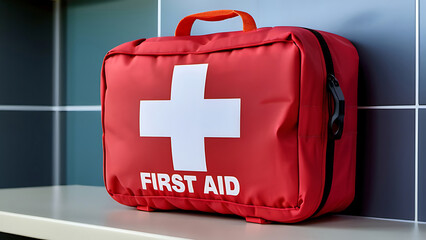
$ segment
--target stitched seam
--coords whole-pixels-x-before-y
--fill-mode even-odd
[[[206,54],[216,52],[224,51],[233,50],[252,47],[258,47],[271,44],[278,43],[293,43],[293,41],[291,40],[281,39],[283,40],[274,40],[264,41],[257,43],[247,44],[237,45],[229,47],[225,47],[206,51],[192,51],[184,52],[186,51],[178,52],[149,52],[137,53],[133,52],[117,51],[112,51],[107,54],[109,55],[113,55],[120,54],[124,55],[141,56],[150,56],[155,55],[153,56],[168,55],[179,55],[200,54]]]
[[[300,201],[300,187],[301,189],[300,182],[300,156],[299,151],[300,153],[299,134],[300,126],[301,125],[297,124],[297,128],[298,138],[296,139],[297,149],[297,160],[298,180],[298,188],[296,203],[299,208],[302,203],[303,205],[303,201]],[[300,118],[301,100],[301,90],[302,70],[302,52],[300,48],[294,40],[293,41],[294,45],[298,48],[299,56],[299,79],[298,83],[299,86],[298,91],[299,89],[299,93],[298,106],[299,104],[298,111],[298,120],[297,118],[298,123],[300,122]]]
[[[251,207],[268,209],[275,210],[298,210],[301,208],[297,207],[292,207],[284,208],[286,207],[280,208],[276,207],[262,206],[247,204],[238,203],[224,200],[207,199],[193,198],[185,197],[165,196],[133,196],[121,194],[112,194],[115,196],[130,198],[146,198],[165,199],[169,198],[172,199],[176,199],[194,201],[198,201],[213,202],[229,204],[247,207]]]

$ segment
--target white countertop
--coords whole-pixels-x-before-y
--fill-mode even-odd
[[[178,238],[201,239],[323,239],[331,240],[336,239],[343,240],[356,239],[404,239],[426,239],[426,224],[419,224],[411,222],[402,222],[346,216],[331,216],[318,219],[299,224],[271,224],[263,225],[251,223],[246,223],[244,219],[236,217],[190,212],[144,212],[121,205],[112,200],[103,187],[79,186],[57,186],[53,187],[43,187],[4,189],[0,189],[0,232],[4,232],[44,239],[100,239],[104,240],[113,239],[174,239]]]

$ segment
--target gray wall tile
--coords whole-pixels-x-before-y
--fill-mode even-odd
[[[419,200],[418,198],[419,206],[419,221],[426,222],[426,109],[420,109],[419,112]]]
[[[52,159],[51,155],[52,151],[52,112],[42,112],[4,111],[0,111],[0,188],[15,187],[40,186],[52,184]]]
[[[100,95],[99,91],[101,66],[103,58],[108,51],[118,45],[136,39],[154,37],[157,33],[157,2],[150,0],[69,0],[65,6],[65,27],[66,31],[65,35],[66,72],[65,97],[67,105],[96,105],[100,104]]]
[[[332,32],[345,37],[352,41],[359,51],[360,58],[359,105],[383,105],[414,104],[414,84],[415,38],[415,1],[397,0],[391,2],[385,0],[375,1],[368,0],[350,1],[331,0],[327,1],[304,0],[300,1],[287,1],[273,0],[266,2],[258,0],[238,1],[220,0],[216,1],[200,0],[162,0],[162,35],[172,35],[176,26],[180,19],[187,15],[198,12],[217,9],[238,9],[251,13],[257,22],[259,27],[272,26],[302,26]],[[194,34],[211,33],[219,31],[240,30],[242,26],[239,19],[218,23],[195,23]]]
[[[65,147],[66,167],[66,179],[67,184],[94,185],[100,186],[103,185],[102,137],[101,120],[101,112],[70,112],[64,113],[65,127]]]
[[[52,1],[45,0],[41,1],[7,0],[2,0],[0,3],[0,70],[1,74],[0,81],[0,105],[50,105],[52,101],[52,31],[53,27],[52,22]]]
[[[414,110],[360,110],[359,113],[357,153],[357,165],[356,196],[353,203],[346,213],[367,216],[413,220],[414,216],[414,122]]]

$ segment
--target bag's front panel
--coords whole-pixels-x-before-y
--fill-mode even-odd
[[[262,46],[203,54],[152,56],[113,55],[105,61],[106,88],[104,102],[105,156],[105,177],[107,189],[112,195],[123,196],[121,202],[128,205],[148,205],[159,208],[170,208],[169,204],[149,204],[160,196],[171,204],[180,204],[183,199],[201,199],[218,200],[225,205],[230,202],[248,205],[293,209],[299,207],[298,124],[300,65],[300,51],[293,42],[289,41]],[[185,202],[183,209],[198,209],[195,205]],[[234,214],[245,215],[244,211],[238,212]]]

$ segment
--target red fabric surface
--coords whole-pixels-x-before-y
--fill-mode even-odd
[[[296,222],[308,218],[314,213],[321,201],[324,183],[328,112],[325,64],[319,43],[313,34],[306,29],[293,27],[260,28],[256,31],[220,33],[201,36],[165,37],[133,41],[114,48],[105,57],[101,78],[101,93],[104,148],[104,175],[106,188],[113,198],[122,204],[150,209],[181,209],[223,213],[283,222]],[[171,139],[167,137],[139,137],[139,105],[141,100],[170,100],[173,70],[175,65],[203,64],[208,64],[204,97],[208,99],[241,98],[240,138],[204,138],[207,172],[175,171],[172,164]],[[354,194],[357,102],[357,86],[358,56],[356,50],[348,40],[330,33],[321,32],[328,43],[333,59],[336,76],[339,80],[346,102],[345,124],[342,139],[336,142],[333,182],[331,192],[327,202],[320,214],[344,209],[351,203]],[[140,172],[173,174],[197,176],[197,181],[193,183],[194,192],[159,191],[150,186],[145,190],[141,188]],[[207,175],[217,180],[217,176],[234,176],[239,180],[240,190],[238,196],[203,193],[204,180]]]

